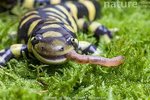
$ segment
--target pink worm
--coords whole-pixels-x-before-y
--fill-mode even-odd
[[[76,54],[76,50],[75,52],[74,50],[70,52],[66,55],[68,59],[70,59],[75,61],[79,63],[84,63],[95,64],[104,66],[109,67],[113,66],[117,66],[123,63],[124,57],[123,56],[119,56],[111,58],[106,58],[98,56],[85,55],[81,55],[77,53]]]

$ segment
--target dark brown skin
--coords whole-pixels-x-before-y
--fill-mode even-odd
[[[79,63],[83,63],[86,64],[86,63],[99,65],[107,67],[112,67],[117,66],[123,63],[124,57],[123,56],[119,56],[111,58],[106,58],[98,56],[85,55],[81,55],[77,53],[76,54],[76,50],[75,52],[74,50],[70,52],[66,55],[68,59],[75,61]]]

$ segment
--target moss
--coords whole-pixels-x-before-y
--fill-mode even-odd
[[[103,55],[107,57],[112,57],[117,55],[121,55],[125,56],[125,60],[124,64],[116,68],[105,68],[100,66],[92,65],[84,65],[75,63],[70,61],[65,64],[56,66],[52,65],[45,65],[37,64],[34,60],[18,59],[13,59],[9,61],[5,67],[0,69],[0,99],[7,100],[12,99],[14,100],[21,99],[25,100],[30,99],[34,100],[35,99],[72,99],[135,99],[150,99],[150,63],[150,42],[149,38],[150,30],[150,25],[148,9],[142,8],[140,5],[135,8],[103,8],[103,17],[97,21],[111,28],[114,27],[118,27],[120,31],[116,33],[114,39],[108,44],[101,42],[98,47],[104,51]],[[5,13],[0,15],[0,49],[10,46],[12,44],[16,43],[16,39],[7,35],[12,32],[16,32],[19,21],[18,17]],[[79,35],[80,39],[89,40],[87,36]]]

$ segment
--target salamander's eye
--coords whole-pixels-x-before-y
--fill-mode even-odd
[[[71,42],[73,43],[77,40],[75,38],[71,38]]]
[[[70,39],[72,43],[75,41],[74,38],[72,38]]]
[[[38,43],[40,39],[41,41],[42,37],[38,35],[31,38],[32,45],[34,45]]]
[[[34,41],[38,39],[36,37],[32,37],[31,40],[32,41]]]
[[[34,45],[38,43],[39,41],[36,37],[32,37],[31,40],[32,45]]]
[[[58,50],[60,51],[64,51],[64,47],[62,47]]]
[[[78,48],[78,40],[76,38],[72,38],[70,39],[72,44],[75,48]]]

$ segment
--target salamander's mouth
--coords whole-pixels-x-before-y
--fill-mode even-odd
[[[67,54],[55,56],[47,56],[49,57],[41,55],[40,54],[36,52],[36,49],[35,51],[32,47],[32,49],[34,56],[36,56],[37,59],[42,62],[46,64],[59,64],[63,63],[67,60],[66,55]]]
[[[51,56],[47,57],[39,54],[41,56],[46,59],[53,60],[58,60],[66,58],[66,54],[57,56]]]

